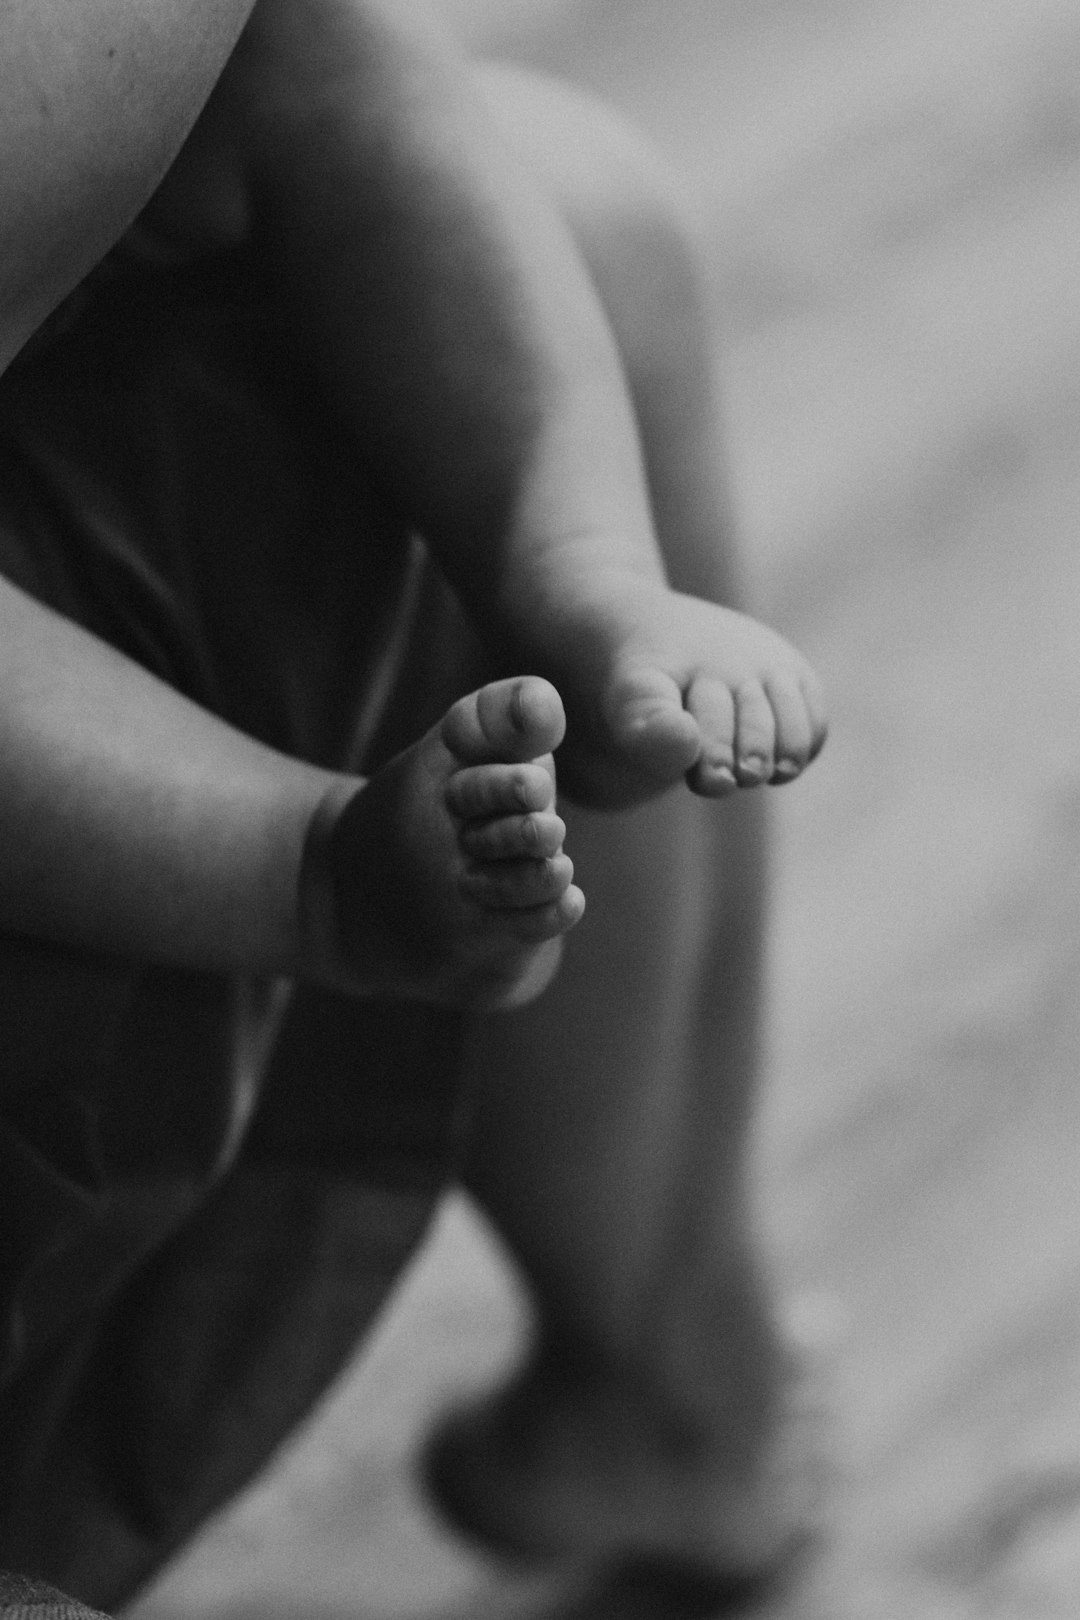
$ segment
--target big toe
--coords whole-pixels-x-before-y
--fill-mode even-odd
[[[467,764],[531,760],[550,753],[562,742],[565,731],[565,714],[559,693],[549,682],[538,676],[519,676],[493,682],[464,697],[452,706],[442,722],[442,739],[460,761]]]
[[[691,767],[700,752],[701,738],[697,721],[684,707],[682,691],[677,682],[661,671],[637,670],[623,675],[612,687],[605,705],[606,716],[616,747],[629,761],[660,779],[676,781]]]

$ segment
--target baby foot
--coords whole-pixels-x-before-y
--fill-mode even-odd
[[[536,676],[491,683],[455,703],[437,726],[330,809],[330,826],[310,847],[308,865],[322,865],[329,891],[331,949],[352,986],[379,993],[462,1004],[513,1005],[529,999],[544,989],[558,966],[562,935],[579,920],[585,905],[563,846],[565,826],[555,810],[554,753],[566,729],[562,703],[553,686]]]
[[[685,777],[693,792],[719,798],[737,788],[794,781],[823,747],[827,731],[821,687],[809,664],[778,634],[739,612],[669,590],[661,584],[640,580],[619,583],[593,621],[597,633],[579,638],[576,654],[583,675],[558,671],[572,697],[591,679],[594,689],[593,701],[574,710],[585,722],[573,731],[575,788],[583,775],[587,797],[610,802],[631,802]],[[597,663],[606,668],[599,693],[595,693]],[[600,642],[600,661],[587,642]]]

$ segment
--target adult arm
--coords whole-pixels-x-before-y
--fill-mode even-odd
[[[4,0],[0,14],[0,372],[43,319],[116,240],[153,193],[207,99],[251,10],[252,0]]]
[[[103,643],[0,579],[0,928],[201,966],[281,972],[301,967],[297,885],[304,839],[315,808],[336,779],[261,746],[221,723]],[[0,29],[0,372],[43,318],[114,242],[153,192],[203,107],[251,9],[248,0],[7,0]]]

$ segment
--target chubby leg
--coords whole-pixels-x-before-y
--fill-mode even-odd
[[[764,883],[762,803],[754,794],[715,804],[679,789],[649,806],[617,814],[567,811],[577,866],[589,896],[589,921],[568,940],[563,972],[534,1007],[486,1021],[474,1049],[478,1091],[468,1182],[507,1239],[533,1285],[540,1323],[534,1359],[509,1390],[445,1431],[431,1458],[434,1487],[458,1522],[507,1549],[666,1559],[737,1577],[768,1563],[786,1542],[790,1525],[773,1462],[781,1419],[781,1358],[748,1236],[745,1179],[747,1138],[758,1066],[758,1014]],[[529,162],[542,163],[579,237],[619,339],[639,418],[660,537],[673,586],[709,601],[731,602],[736,592],[705,301],[688,234],[654,163],[608,114],[594,114],[574,93],[501,71],[489,80],[492,101]],[[581,153],[603,162],[583,174]]]

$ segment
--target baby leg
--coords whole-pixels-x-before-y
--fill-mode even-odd
[[[624,758],[667,780],[677,780],[688,748],[692,788],[716,797],[737,785],[792,781],[817,754],[825,738],[824,704],[818,680],[806,660],[777,633],[736,609],[742,594],[731,544],[730,499],[715,371],[715,325],[698,225],[691,206],[656,155],[614,115],[567,86],[512,68],[489,69],[487,84],[491,107],[524,161],[541,174],[559,203],[593,275],[621,354],[637,419],[652,511],[671,592],[644,591],[639,604],[627,595],[626,648],[614,656],[603,707],[608,725]],[[575,695],[572,671],[554,677],[573,712]],[[602,802],[607,798],[588,772],[585,787]],[[609,621],[619,605],[605,601]]]
[[[761,805],[745,798],[721,806],[678,791],[656,803],[614,816],[567,810],[579,867],[589,875],[590,922],[569,941],[560,979],[534,1008],[485,1022],[475,1049],[479,1091],[468,1182],[511,1245],[533,1287],[539,1319],[535,1356],[502,1395],[447,1429],[431,1455],[435,1490],[458,1522],[506,1549],[675,1562],[734,1582],[774,1561],[793,1533],[791,1482],[777,1464],[785,1427],[785,1362],[750,1236],[746,1153],[759,1067],[760,972],[766,875]],[[673,585],[709,603],[739,598],[703,309],[687,243],[652,165],[607,117],[583,109],[578,97],[513,74],[494,81],[493,93],[526,152],[542,162],[541,132],[559,132],[550,176],[564,200],[621,342],[643,432],[663,553]],[[581,173],[580,152],[608,154],[603,177]]]
[[[493,682],[457,701],[426,735],[382,766],[361,789],[346,783],[329,794],[310,840],[304,886],[322,957],[338,963],[338,973],[352,988],[435,1001],[514,1006],[545,988],[558,965],[561,937],[580,918],[585,904],[562,846],[566,827],[556,813],[553,750],[562,739],[565,718],[556,689],[535,676]]]

